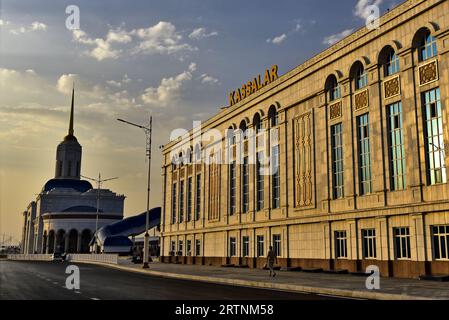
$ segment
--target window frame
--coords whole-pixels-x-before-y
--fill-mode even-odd
[[[343,139],[343,127],[342,123],[338,123],[331,126],[331,147],[332,169],[332,191],[333,199],[340,199],[344,198],[344,162]],[[339,129],[339,131],[336,130]]]
[[[376,229],[374,228],[366,228],[368,229],[363,229],[361,230],[362,238],[361,236],[362,242],[362,255],[364,259],[370,259],[374,260],[377,259],[377,248]]]
[[[402,191],[406,189],[407,184],[405,143],[403,129],[403,115],[402,102],[400,101],[387,105],[386,109],[387,123],[387,130],[388,138],[387,136],[388,148],[388,160],[390,172],[390,191]],[[399,127],[395,126],[398,121]]]
[[[394,255],[396,260],[411,260],[411,242],[410,227],[394,227],[393,230]]]

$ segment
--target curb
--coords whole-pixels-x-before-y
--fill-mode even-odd
[[[444,300],[446,299],[406,295],[402,294],[396,294],[365,291],[357,291],[342,289],[304,286],[300,285],[273,283],[249,280],[220,278],[215,277],[191,275],[175,273],[169,273],[158,271],[139,269],[123,266],[91,261],[74,261],[72,262],[98,265],[119,270],[155,276],[166,278],[184,280],[197,281],[218,284],[256,288],[295,292],[300,293],[322,294],[350,298],[377,300]]]

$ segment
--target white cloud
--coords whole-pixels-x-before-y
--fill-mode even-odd
[[[32,29],[30,30],[36,31],[40,30],[45,31],[47,29],[47,25],[41,22],[37,22],[37,21],[32,23],[30,28]]]
[[[267,43],[279,44],[283,42],[287,37],[287,36],[285,33],[281,35],[273,38],[274,39],[266,39]]]
[[[113,87],[119,88],[128,84],[132,82],[132,79],[127,76],[129,75],[125,74],[122,79],[118,81],[114,80],[110,80],[106,81],[107,84]]]
[[[86,54],[100,61],[107,59],[117,59],[125,53],[136,54],[167,54],[169,55],[185,51],[194,51],[198,49],[182,41],[183,37],[176,31],[176,27],[172,23],[161,21],[155,25],[147,28],[134,29],[129,32],[120,28],[109,30],[105,38],[91,38],[84,30],[73,30],[73,40],[92,48],[86,51]],[[128,43],[128,47],[124,46]]]
[[[302,28],[301,24],[298,22],[293,29],[292,29],[287,33],[282,33],[281,35],[271,38],[269,38],[265,41],[268,43],[274,44],[276,45],[280,44],[286,40],[288,36],[293,34],[299,32]]]
[[[37,21],[34,22],[33,22],[28,26],[20,26],[20,27],[9,30],[10,33],[14,35],[24,34],[25,33],[39,31],[46,31],[47,29],[47,25],[41,22]],[[0,26],[7,25],[9,24],[9,22],[1,20]]]
[[[219,83],[219,81],[218,79],[211,76],[205,73],[200,76],[201,82],[201,83],[206,84],[215,84]]]
[[[120,29],[115,30],[109,30],[107,35],[105,39],[99,38],[94,39],[89,37],[83,30],[73,30],[73,41],[90,46],[96,46],[86,53],[99,61],[106,59],[117,59],[120,55],[122,51],[117,49],[112,49],[112,45],[115,43],[121,44],[125,44],[132,41],[132,38],[124,31]]]
[[[176,27],[170,22],[162,21],[151,27],[132,30],[130,33],[137,36],[141,42],[133,49],[133,53],[154,54],[172,54],[184,51],[193,51],[197,49],[182,41],[183,37],[176,31]]]
[[[80,83],[79,76],[75,74],[64,74],[62,75],[61,75],[57,82],[57,90],[62,93],[67,94],[71,92],[74,84],[77,83],[79,87]]]
[[[204,27],[199,27],[201,28],[194,29],[188,36],[190,39],[199,40],[210,37],[217,36],[218,36],[218,32],[215,31],[208,33]]]
[[[354,9],[354,15],[362,19],[367,19],[371,14],[370,9],[369,11],[369,6],[375,5],[376,6],[380,6],[383,2],[383,0],[358,0],[358,1]]]
[[[332,45],[338,42],[344,38],[350,35],[353,31],[353,29],[347,29],[337,34],[331,35],[323,39],[323,44],[330,45]]]
[[[192,79],[192,73],[195,72],[197,67],[195,63],[191,63],[187,70],[176,76],[162,79],[158,87],[148,87],[144,93],[141,97],[144,102],[151,105],[158,106],[167,106],[169,103],[177,101],[179,99],[182,89],[186,82]]]

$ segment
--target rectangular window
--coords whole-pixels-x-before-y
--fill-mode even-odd
[[[394,243],[395,257],[397,259],[409,259],[411,258],[410,243],[410,228],[408,227],[401,227],[397,228],[393,228]]]
[[[343,152],[342,129],[342,123],[331,126],[331,136],[332,158],[332,165],[333,187],[333,199],[339,199],[344,197],[344,165]]]
[[[193,193],[192,186],[192,177],[190,177],[188,178],[187,187],[187,221],[190,222],[192,217],[192,191]]]
[[[279,145],[277,145],[272,147],[271,161],[272,175],[272,209],[280,208],[280,162]]]
[[[191,251],[191,240],[187,240],[186,243],[186,255],[189,256],[190,256],[192,252]]]
[[[184,241],[180,240],[178,242],[178,255],[181,256],[183,255],[183,242]]]
[[[195,255],[197,256],[201,256],[201,242],[198,238],[195,242]]]
[[[248,236],[244,236],[242,239],[242,257],[247,257],[249,256],[249,252],[250,244],[249,238]]]
[[[369,113],[367,113],[358,117],[357,118],[357,127],[358,147],[359,169],[359,177],[360,181],[359,185],[360,191],[360,195],[364,195],[372,193],[372,177],[371,168],[370,145]]]
[[[403,133],[403,123],[402,104],[400,102],[387,106],[387,114],[389,153],[390,174],[391,176],[390,181],[391,185],[390,187],[392,191],[400,190],[404,190],[406,185],[405,158],[405,149]]]
[[[345,231],[335,231],[335,255],[337,259],[342,258],[347,258],[347,232]]]
[[[176,250],[176,243],[175,241],[171,241],[171,254],[174,255]]]
[[[362,69],[360,71],[359,69],[359,74],[357,75],[356,82],[356,89],[358,90],[363,88],[367,86],[368,84],[368,73]]]
[[[172,192],[172,224],[174,224],[176,223],[177,207],[177,184],[175,183],[173,183]]]
[[[244,157],[243,161],[242,170],[242,213],[247,213],[249,210],[249,168],[248,157]]]
[[[426,151],[427,173],[428,184],[433,185],[447,182],[445,162],[445,150],[443,134],[444,131],[443,126],[443,112],[440,97],[440,89],[439,88],[423,93],[422,97],[424,104],[425,126],[425,143]]]
[[[262,167],[262,166],[261,162],[264,156],[263,152],[262,151],[257,153],[256,166],[256,194],[257,200],[256,198],[257,211],[261,211],[264,207],[264,176],[262,171],[261,173]]]
[[[180,184],[180,192],[179,209],[179,223],[183,223],[184,219],[184,190],[185,186],[184,181],[181,181]]]
[[[449,260],[449,225],[444,225],[442,226],[432,226],[433,247],[434,255],[434,260]]]
[[[236,256],[236,239],[235,237],[231,237],[229,240],[229,253],[230,257],[232,257]]]
[[[363,258],[368,259],[372,259],[377,257],[376,246],[376,234],[375,229],[366,229],[362,230],[362,244]]]
[[[273,237],[273,250],[275,254],[277,257],[281,256],[282,251],[281,246],[281,235],[279,234],[274,234]]]
[[[264,236],[262,235],[258,235],[257,238],[257,256],[259,257],[263,257],[265,256],[264,247]]]
[[[428,33],[423,40],[422,45],[419,50],[419,55],[420,61],[425,61],[434,57],[438,54],[436,39],[435,37],[429,34]]]
[[[230,193],[229,199],[230,203],[229,204],[229,213],[232,217],[236,212],[236,164],[234,160],[229,166],[229,195]]]
[[[195,220],[199,220],[200,219],[201,201],[201,174],[197,174],[196,177],[196,195],[195,214]]]

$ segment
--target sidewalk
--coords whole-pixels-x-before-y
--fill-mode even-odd
[[[406,279],[381,278],[380,282],[381,290],[366,290],[365,283],[366,277],[362,276],[296,272],[284,271],[277,271],[277,276],[273,278],[268,278],[268,271],[253,269],[230,268],[169,264],[155,262],[150,264],[150,269],[143,270],[140,264],[134,264],[126,259],[119,259],[118,265],[96,263],[101,265],[126,271],[137,272],[152,275],[178,279],[200,281],[222,284],[290,291],[350,297],[354,298],[387,300],[392,299],[400,300],[421,299],[442,299],[449,300],[449,283]]]

